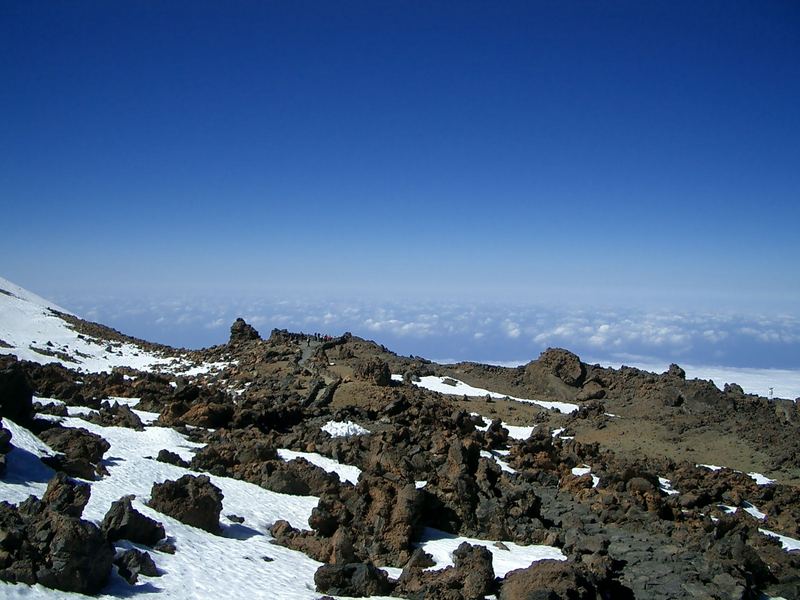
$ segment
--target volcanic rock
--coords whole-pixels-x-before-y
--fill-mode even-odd
[[[582,384],[586,373],[585,367],[578,356],[571,352],[560,348],[547,348],[534,363],[529,364],[532,370],[536,368],[542,371],[553,375],[566,384],[570,386],[577,387]]]
[[[104,426],[111,426],[124,427],[140,431],[144,431],[144,426],[139,416],[131,410],[128,405],[116,403],[112,404],[104,400],[101,404],[99,411],[90,413],[85,419],[89,421]]]
[[[245,342],[260,339],[260,336],[258,332],[255,328],[248,324],[240,317],[235,320],[230,329],[230,339],[229,343]]]
[[[41,500],[52,510],[70,517],[80,517],[90,497],[90,487],[87,483],[75,481],[62,472],[58,472],[48,483],[47,488]]]
[[[4,532],[0,538],[0,580],[32,584],[39,583],[50,588],[93,595],[104,586],[110,574],[114,551],[95,524],[56,511],[59,507],[66,506],[69,512],[75,512],[80,502],[75,503],[81,493],[65,481],[61,480],[48,487],[50,502],[43,502],[31,497],[17,507],[5,502],[0,502],[0,531]]]
[[[118,571],[121,576],[132,585],[136,583],[140,574],[146,576],[154,577],[160,575],[156,566],[152,558],[149,553],[135,549],[128,549],[115,557],[114,564],[118,567]]]
[[[388,386],[391,382],[391,372],[388,364],[384,361],[377,357],[373,357],[368,359],[359,361],[354,365],[353,370],[354,377],[360,380],[369,382],[379,386]]]
[[[109,541],[115,541],[121,539],[126,539],[132,542],[149,546],[153,546],[165,537],[165,531],[162,524],[142,514],[132,507],[133,496],[125,496],[113,502],[102,522],[101,528]]]
[[[198,427],[215,428],[224,427],[229,423],[234,411],[232,406],[224,404],[212,402],[202,402],[194,405],[181,415],[180,420],[186,424]]]
[[[189,462],[184,460],[176,453],[170,451],[166,449],[161,449],[156,458],[157,461],[185,468],[189,468]]]
[[[424,570],[427,562],[411,559],[404,570],[399,580],[395,593],[411,600],[481,600],[495,591],[495,576],[492,564],[492,553],[483,546],[473,546],[464,542],[453,552],[454,566],[435,571]]]
[[[32,400],[33,390],[29,379],[19,362],[15,360],[9,362],[7,358],[2,364],[7,365],[0,369],[0,418],[6,417],[13,421],[22,425],[29,424],[33,416]]]
[[[515,570],[508,573],[500,589],[499,600],[593,600],[597,597],[595,588],[573,563],[551,560],[544,560],[536,562],[528,568]]]
[[[222,508],[223,495],[220,489],[212,484],[208,476],[204,475],[197,476],[185,475],[175,481],[168,480],[160,484],[154,484],[151,490],[151,499],[147,505],[186,524],[194,526],[216,534],[219,530],[219,518]]]
[[[54,426],[39,433],[39,438],[56,451],[63,453],[63,456],[48,457],[42,460],[54,468],[63,471],[69,475],[85,479],[97,479],[96,475],[104,474],[105,470],[100,463],[105,452],[110,448],[110,444],[100,436],[82,428],[74,428]]]
[[[355,597],[363,597],[381,595],[385,595],[391,592],[392,586],[389,581],[386,574],[369,563],[353,563],[340,565],[327,564],[320,567],[316,572],[314,578],[317,591],[325,593]]]

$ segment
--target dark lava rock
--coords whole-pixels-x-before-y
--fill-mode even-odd
[[[24,425],[29,424],[33,417],[32,399],[33,395],[33,389],[30,381],[22,367],[16,360],[10,362],[6,358],[3,364],[10,363],[0,369],[0,417],[6,417],[15,422]]]
[[[176,553],[177,549],[175,543],[169,539],[164,539],[159,542],[154,546],[154,550],[164,553],[172,555]]]
[[[672,377],[679,378],[677,379],[685,380],[686,376],[685,370],[678,365],[673,362],[669,367],[667,372],[667,376]]]
[[[428,571],[424,570],[428,563],[416,555],[407,564],[399,581],[396,593],[410,600],[481,600],[495,591],[495,576],[492,564],[492,553],[483,546],[472,546],[464,541],[453,554],[454,566],[436,571]]]
[[[341,565],[350,562],[368,561],[386,564],[404,564],[412,556],[414,540],[418,539],[423,509],[423,494],[411,483],[398,483],[364,472],[356,486],[336,486],[323,493],[308,522],[313,531],[302,531],[294,529],[285,521],[277,521],[270,530],[276,543],[303,552],[321,562],[334,562]]]
[[[577,355],[564,349],[558,348],[547,348],[532,365],[535,365],[545,372],[552,374],[567,385],[576,387],[581,385],[585,377],[586,371],[584,366]]]
[[[121,539],[126,539],[132,542],[149,546],[153,546],[160,540],[165,538],[165,531],[162,524],[142,514],[132,507],[131,501],[134,496],[125,496],[112,503],[100,526],[109,541],[115,541]]]
[[[391,592],[392,586],[386,574],[369,563],[351,563],[338,565],[329,564],[321,566],[316,572],[314,578],[317,591],[327,593],[356,597],[362,597],[378,595],[385,595]]]
[[[98,412],[93,412],[86,417],[88,421],[104,426],[114,426],[130,428],[139,431],[144,431],[144,426],[139,416],[134,413],[128,405],[116,403],[111,404],[104,400]]]
[[[189,462],[184,460],[176,453],[170,451],[166,449],[161,449],[156,458],[157,461],[185,468],[189,468]]]
[[[379,386],[388,386],[391,382],[391,372],[388,364],[384,361],[377,357],[372,357],[368,359],[358,361],[353,368],[353,374],[358,379],[372,383]]]
[[[49,502],[39,501],[33,496],[16,507],[6,502],[0,503],[0,580],[25,583],[32,585],[36,583],[59,590],[89,594],[97,593],[106,583],[110,574],[114,553],[113,548],[95,524],[56,511],[65,504],[70,512],[76,512],[76,500],[82,492],[67,481],[61,479],[49,486]]]
[[[10,431],[2,427],[2,419],[0,419],[0,477],[4,476],[6,468],[6,459],[5,455],[12,449],[11,443],[12,435]]]
[[[136,583],[140,574],[146,576],[155,577],[160,575],[156,566],[152,558],[149,553],[135,549],[129,549],[117,555],[114,560],[114,564],[118,567],[118,571],[121,576],[132,585]]]
[[[78,482],[70,478],[65,474],[59,471],[49,482],[42,500],[50,509],[70,517],[80,517],[90,497],[90,485],[83,482]]]
[[[595,588],[573,563],[550,560],[544,560],[537,562],[525,569],[519,569],[508,573],[500,589],[499,600],[593,600],[597,597]]]
[[[186,524],[200,528],[212,533],[217,533],[219,529],[219,518],[222,508],[223,495],[220,489],[212,484],[208,476],[204,475],[197,476],[185,475],[175,481],[168,480],[160,484],[153,484],[149,506]]]
[[[260,339],[260,335],[255,328],[248,324],[240,317],[235,320],[230,329],[230,343],[256,340]]]
[[[0,419],[0,453],[5,453],[9,452],[11,448],[10,444],[12,437],[12,435],[10,431],[2,427],[2,419]]]
[[[437,528],[473,537],[484,536],[494,539],[509,539],[524,543],[534,538],[543,527],[540,517],[541,501],[530,484],[520,479],[512,480],[505,476],[495,461],[479,457],[479,445],[469,442],[463,443],[457,437],[450,442],[446,459],[434,475],[429,477],[425,490],[427,505],[428,523]]]
[[[337,475],[326,471],[302,458],[298,458],[287,462],[279,461],[271,461],[263,465],[263,477],[259,485],[265,488],[275,492],[293,495],[320,495],[334,486],[338,486],[339,482]]]
[[[234,411],[233,406],[214,402],[202,402],[194,405],[181,415],[180,420],[186,424],[199,427],[213,428],[217,428],[226,426],[232,418]]]
[[[110,444],[100,436],[81,428],[72,428],[57,426],[45,430],[39,433],[39,438],[55,450],[63,453],[65,457],[53,457],[44,461],[55,469],[63,471],[70,475],[86,479],[95,479],[96,474],[104,472],[99,464],[105,452],[110,448]]]

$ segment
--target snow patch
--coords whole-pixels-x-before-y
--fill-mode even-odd
[[[759,531],[768,536],[776,538],[780,541],[784,550],[789,551],[800,551],[800,540],[776,533],[770,530],[760,528]]]
[[[358,467],[350,465],[344,465],[334,460],[316,453],[300,452],[287,449],[279,449],[277,452],[280,457],[286,461],[302,458],[330,473],[335,473],[339,476],[340,480],[349,482],[354,485],[357,484],[361,471]]]
[[[679,491],[675,490],[672,486],[672,484],[670,480],[663,477],[659,477],[660,490],[665,493],[669,495],[678,495]]]
[[[502,471],[512,474],[515,474],[517,471],[509,466],[506,462],[499,458],[496,452],[492,451],[480,450],[480,456],[487,459],[494,460],[500,467]]]
[[[579,406],[571,403],[542,401],[516,397],[491,391],[481,388],[474,387],[451,377],[425,376],[414,382],[414,385],[433,391],[449,395],[476,397],[489,397],[495,399],[504,399],[533,404],[551,410],[564,413],[571,413],[577,411]],[[393,378],[399,377],[402,381],[402,376],[395,375]]]
[[[501,427],[507,429],[509,438],[523,441],[529,438],[536,426],[516,426],[501,422]],[[491,424],[491,419],[483,416],[478,413],[472,412],[471,415],[478,417],[482,420],[483,424],[482,426],[476,426],[476,429],[486,432]]]
[[[593,482],[592,488],[597,488],[600,482],[599,477],[591,473],[591,467],[587,465],[582,466],[584,467],[574,467],[570,470],[573,475],[578,477],[590,474]]]
[[[428,570],[438,570],[454,565],[453,558],[453,553],[461,543],[466,542],[472,545],[478,545],[486,548],[493,554],[493,566],[496,576],[502,578],[510,571],[529,567],[532,563],[543,560],[553,560],[564,561],[568,559],[558,548],[542,545],[523,546],[507,541],[490,541],[453,535],[431,528],[424,528],[419,545],[423,550],[431,555],[436,564]]]
[[[776,482],[776,480],[767,477],[759,473],[755,472],[747,473],[758,485],[770,485]]]
[[[353,436],[370,434],[370,431],[354,422],[350,421],[329,421],[321,427],[321,430],[327,433],[333,438],[345,438]]]

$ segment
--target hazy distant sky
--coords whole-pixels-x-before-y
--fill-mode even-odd
[[[144,298],[259,295],[329,298],[480,298],[492,301],[617,304],[800,313],[800,4],[794,1],[614,2],[207,2],[5,1],[0,4],[0,275],[46,296],[88,304],[97,296]]]

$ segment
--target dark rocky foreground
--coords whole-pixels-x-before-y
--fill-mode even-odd
[[[103,401],[111,396],[140,398],[139,408],[159,413],[159,426],[174,427],[205,444],[188,465],[198,474],[152,487],[150,507],[184,522],[218,534],[223,497],[202,472],[239,478],[277,492],[320,497],[306,530],[278,520],[270,529],[276,543],[296,549],[324,563],[314,579],[319,593],[355,596],[382,594],[418,599],[482,598],[493,593],[502,599],[717,598],[800,597],[800,552],[787,553],[763,528],[799,539],[800,410],[795,403],[748,396],[733,384],[721,391],[709,381],[688,380],[677,365],[660,375],[630,369],[614,370],[588,365],[566,350],[549,350],[525,367],[510,369],[468,363],[445,366],[393,354],[383,347],[349,335],[321,340],[275,330],[267,341],[243,321],[235,322],[229,344],[194,353],[197,361],[228,361],[232,365],[214,377],[186,378],[120,370],[110,374],[80,376],[57,364],[42,366],[0,357],[0,415],[28,427],[59,453],[48,462],[59,472],[42,500],[32,499],[17,506],[0,503],[0,577],[4,579],[93,594],[103,586],[114,562],[128,580],[158,571],[150,556],[131,552],[115,556],[112,543],[119,539],[165,548],[162,525],[136,512],[125,496],[115,503],[100,526],[79,519],[91,491],[66,475],[90,480],[103,477],[104,440],[93,434],[35,418],[36,412],[62,410],[33,405],[30,393],[96,409],[86,418],[96,423],[142,429],[142,424],[129,409]],[[544,561],[497,578],[488,550],[464,543],[454,553],[454,567],[426,572],[432,561],[416,545],[426,527],[489,541],[556,545],[568,560]],[[448,376],[514,396],[577,403],[581,409],[569,416],[519,402],[445,396],[413,386],[414,379],[428,375]],[[276,455],[278,447],[319,453],[363,470],[356,486],[301,459],[286,462]],[[358,422],[369,434],[335,439],[319,428],[330,420]],[[538,426],[527,440],[511,439],[501,422]],[[745,474],[752,467],[779,480],[764,487]],[[389,579],[377,566],[402,567],[400,579]],[[745,512],[752,504],[768,515],[763,522]],[[157,459],[179,465],[180,457],[165,451]],[[733,467],[712,472],[695,463],[713,463]],[[572,468],[590,465],[592,475],[575,476]],[[0,453],[14,442],[0,431]],[[668,478],[677,494],[666,493],[659,478]],[[472,412],[495,418],[487,428]],[[503,470],[491,453],[502,459],[514,472]],[[391,373],[403,374],[404,382],[391,381]],[[564,428],[563,437],[551,435],[554,428]]]

